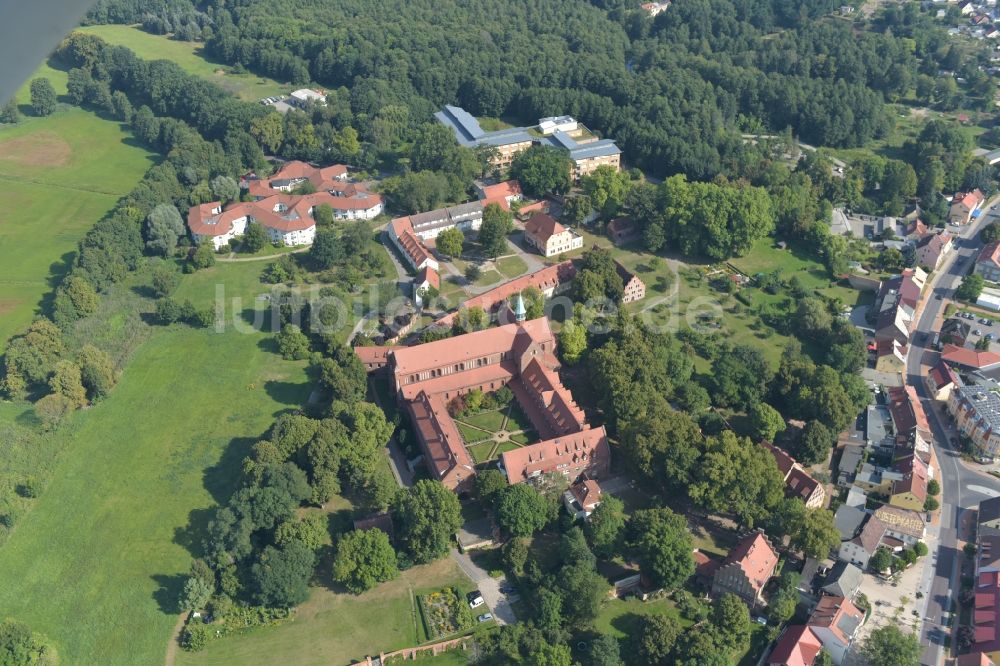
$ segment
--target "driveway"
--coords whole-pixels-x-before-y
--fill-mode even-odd
[[[451,557],[468,577],[476,584],[486,604],[492,613],[498,625],[514,624],[517,620],[511,605],[506,596],[500,590],[500,586],[507,583],[505,576],[498,578],[492,578],[488,572],[476,565],[468,555],[460,553],[457,549],[452,549],[450,553]],[[475,613],[481,614],[487,611],[480,609],[473,609]]]

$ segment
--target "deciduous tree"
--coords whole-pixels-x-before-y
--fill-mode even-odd
[[[379,529],[355,530],[346,534],[339,539],[336,545],[336,552],[333,563],[333,578],[355,594],[359,594],[382,582],[395,578],[398,574],[396,555],[385,532]]]

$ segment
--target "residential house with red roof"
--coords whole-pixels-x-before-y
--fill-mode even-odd
[[[766,661],[767,666],[812,666],[823,647],[819,638],[810,627],[803,625],[789,625],[783,631]]]
[[[317,206],[331,203],[337,197],[325,192],[303,195],[276,194],[251,202],[233,202],[224,207],[220,202],[212,202],[191,207],[188,214],[188,226],[195,243],[211,242],[217,250],[244,234],[250,224],[260,224],[267,232],[269,238],[273,243],[289,246],[310,245],[314,240],[316,227],[314,213]]]
[[[967,192],[958,192],[953,195],[949,213],[949,223],[957,225],[962,225],[966,224],[973,218],[978,216],[980,208],[985,200],[985,195],[978,189]]]
[[[628,303],[640,300],[645,297],[646,287],[643,281],[639,278],[637,274],[627,269],[620,262],[614,260],[616,271],[621,279],[623,284],[623,290],[622,303]]]
[[[928,234],[922,237],[916,244],[915,253],[916,263],[926,270],[932,271],[937,270],[945,257],[953,249],[953,240],[950,234],[945,231],[937,234]]]
[[[623,245],[638,239],[640,235],[640,231],[638,226],[632,218],[628,216],[622,216],[614,219],[609,222],[606,228],[607,233],[609,237],[615,245]]]
[[[1000,241],[992,241],[984,246],[980,251],[975,263],[974,272],[990,282],[1000,282]]]
[[[973,642],[972,651],[984,654],[994,661],[1000,661],[1000,572],[985,572],[978,575],[974,598],[973,621]]]
[[[996,666],[995,662],[987,654],[980,652],[972,652],[958,656],[955,662],[956,666]]]
[[[602,489],[596,480],[584,479],[571,485],[563,494],[563,502],[567,512],[578,520],[586,520],[601,502]]]
[[[840,596],[822,596],[806,624],[818,638],[837,666],[842,664],[853,641],[865,619],[865,614],[849,600]]]
[[[525,222],[524,229],[525,241],[546,257],[551,257],[583,247],[583,237],[561,224],[552,217],[544,213],[537,213]]]
[[[982,351],[949,344],[945,344],[942,349],[940,360],[950,365],[969,370],[989,371],[1000,368],[1000,353],[989,351]]]
[[[712,593],[716,597],[728,593],[737,595],[754,610],[766,604],[763,595],[764,588],[773,575],[779,558],[763,531],[757,530],[746,535],[729,553],[716,572],[713,580]]]
[[[912,453],[894,462],[893,469],[904,477],[893,482],[889,494],[889,505],[916,511],[922,511],[928,495],[928,467],[917,454]]]
[[[792,456],[782,449],[767,442],[761,442],[761,446],[765,448],[772,454],[778,467],[784,478],[786,497],[796,497],[802,500],[808,508],[818,508],[825,505],[826,492],[822,484],[812,477]]]
[[[475,186],[476,193],[484,208],[493,202],[498,205],[504,210],[509,211],[513,202],[522,200],[523,194],[519,181],[514,179],[492,184],[487,184],[476,181]]]

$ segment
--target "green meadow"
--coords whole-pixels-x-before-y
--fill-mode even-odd
[[[41,118],[26,116],[15,126],[0,126],[0,178],[4,183],[5,213],[0,219],[0,352],[10,336],[24,328],[39,310],[45,297],[71,261],[78,241],[120,198],[134,187],[154,161],[154,155],[135,144],[119,124],[74,107],[62,106],[52,116]],[[59,80],[53,76],[53,82],[59,90]],[[22,93],[18,100],[27,100],[27,95]]]
[[[161,663],[177,617],[176,598],[212,506],[230,495],[243,456],[279,413],[302,406],[311,391],[303,362],[286,362],[270,351],[267,334],[218,332],[178,325],[154,330],[133,356],[118,386],[107,400],[74,416],[57,434],[62,452],[47,489],[15,527],[0,553],[4,582],[0,589],[0,609],[50,637],[66,663],[144,664]],[[233,271],[233,291],[249,284],[245,266],[220,266],[186,280],[177,297],[210,300],[216,281],[225,281]]]
[[[145,32],[136,27],[124,25],[95,25],[78,28],[78,31],[97,35],[110,44],[124,46],[135,52],[138,57],[149,60],[163,59],[173,61],[186,71],[216,83],[234,95],[247,100],[256,100],[281,93],[287,94],[293,86],[249,73],[234,74],[229,66],[211,62],[202,55],[202,45],[198,43],[179,41]]]

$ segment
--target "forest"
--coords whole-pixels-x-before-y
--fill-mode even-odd
[[[376,143],[386,116],[403,116],[411,126],[429,119],[431,113],[445,103],[458,103],[477,115],[530,124],[542,116],[569,113],[620,144],[630,163],[661,176],[682,173],[693,179],[709,179],[718,174],[738,176],[747,150],[740,133],[777,132],[789,127],[803,142],[838,147],[861,146],[891,130],[893,119],[886,106],[917,89],[927,103],[955,104],[962,95],[938,80],[939,70],[973,69],[947,41],[947,34],[909,6],[884,18],[884,30],[858,32],[851,23],[828,19],[815,20],[840,3],[793,0],[679,0],[653,20],[622,2],[555,0],[537,3],[392,1],[301,2],[163,3],[140,14],[132,3],[106,0],[88,15],[92,22],[144,22],[154,32],[172,26],[181,38],[204,40],[206,54],[223,62],[296,84],[317,83],[331,89],[345,89],[340,124],[353,125],[364,141]],[[977,77],[967,93],[980,101],[992,99],[992,82]]]

